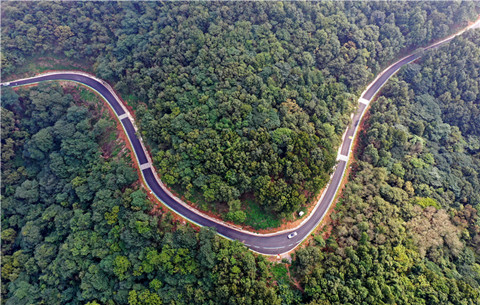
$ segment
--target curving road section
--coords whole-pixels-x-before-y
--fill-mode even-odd
[[[387,80],[403,66],[421,57],[424,51],[441,45],[449,41],[469,28],[478,27],[479,22],[450,37],[427,47],[420,52],[412,54],[401,59],[384,70],[367,88],[362,94],[359,100],[359,106],[343,136],[343,141],[337,156],[338,161],[330,181],[312,212],[296,229],[269,234],[256,234],[214,219],[192,208],[170,193],[154,171],[151,159],[144,146],[141,138],[137,133],[133,118],[111,87],[105,82],[91,75],[76,71],[62,71],[48,73],[29,78],[17,80],[1,85],[13,87],[27,85],[47,81],[56,81],[61,80],[73,81],[87,86],[98,92],[108,103],[121,123],[127,135],[137,160],[146,187],[161,201],[170,209],[184,218],[201,226],[214,227],[219,234],[229,239],[241,241],[252,250],[261,254],[272,255],[286,253],[297,247],[320,223],[332,203],[341,183],[351,152],[353,140],[359,125],[370,102]],[[291,232],[298,232],[294,238],[287,238]]]

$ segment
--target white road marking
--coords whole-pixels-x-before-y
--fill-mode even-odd
[[[149,163],[145,163],[140,165],[140,169],[142,170],[150,168],[150,164]]]
[[[343,161],[348,162],[349,158],[350,157],[346,156],[340,154],[337,156],[337,160],[339,161]]]
[[[125,113],[123,114],[119,116],[118,115],[119,120],[123,120],[123,119],[128,117],[127,113]]]
[[[364,98],[360,98],[359,101],[359,102],[364,104],[367,105],[368,105],[370,101]]]

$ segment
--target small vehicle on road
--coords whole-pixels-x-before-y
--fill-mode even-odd
[[[297,236],[297,232],[292,232],[294,233],[290,233],[288,236],[288,239],[290,239],[296,236]]]

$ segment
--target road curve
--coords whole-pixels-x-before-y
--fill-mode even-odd
[[[77,82],[87,86],[98,92],[108,103],[121,123],[127,135],[135,155],[144,181],[148,189],[171,210],[190,221],[201,226],[214,227],[219,234],[229,239],[241,241],[253,251],[267,255],[273,255],[286,253],[297,247],[318,225],[331,205],[341,183],[351,151],[354,137],[369,103],[387,80],[403,66],[419,58],[424,52],[418,52],[405,57],[385,69],[367,88],[362,94],[359,100],[359,106],[350,124],[344,134],[337,158],[338,162],[329,182],[315,208],[309,216],[296,229],[269,234],[255,234],[216,220],[188,206],[169,192],[153,170],[151,159],[144,146],[141,139],[137,134],[132,115],[128,111],[110,86],[105,82],[91,75],[77,71],[66,71],[52,72],[25,79],[16,80],[1,85],[15,87],[46,81],[64,80]],[[454,36],[433,44],[423,50],[426,50],[437,47],[451,40]],[[290,239],[286,237],[292,232],[297,232],[296,236]],[[465,29],[455,35],[463,33]]]

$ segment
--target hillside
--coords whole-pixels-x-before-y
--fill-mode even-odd
[[[69,3],[61,6],[55,3],[7,4],[3,9],[4,69],[7,73],[22,63],[27,54],[53,53],[68,58],[85,58],[95,62],[95,71],[100,78],[110,80],[121,94],[129,99],[136,112],[142,132],[155,158],[156,166],[164,182],[205,210],[221,213],[226,219],[241,223],[252,218],[254,211],[247,209],[249,200],[260,206],[266,217],[281,219],[287,218],[311,201],[328,181],[342,133],[347,125],[358,94],[380,68],[396,58],[403,50],[412,49],[447,35],[455,25],[460,26],[476,16],[474,3],[389,3],[383,2],[361,3],[277,3],[245,2],[227,3],[217,2],[176,4],[155,2],[145,3],[112,2],[96,6],[91,3]],[[272,224],[246,223],[258,228]]]
[[[121,132],[104,102],[88,88],[61,82],[49,82],[29,87],[1,88],[1,224],[2,304],[288,304],[479,304],[480,293],[480,29],[458,37],[402,69],[371,104],[357,142],[352,169],[329,223],[292,253],[292,261],[276,261],[248,250],[241,242],[224,239],[213,230],[190,225],[162,206],[153,206],[141,186]],[[2,79],[13,79],[25,73],[24,68],[36,63],[49,70],[57,61],[77,66],[91,63],[96,74],[112,83],[133,110],[144,140],[148,143],[163,181],[205,210],[216,212],[225,219],[259,228],[272,227],[306,207],[328,181],[340,140],[360,92],[379,70],[406,52],[445,36],[479,15],[480,7],[475,2],[299,2],[180,2],[10,2],[2,4]]]

